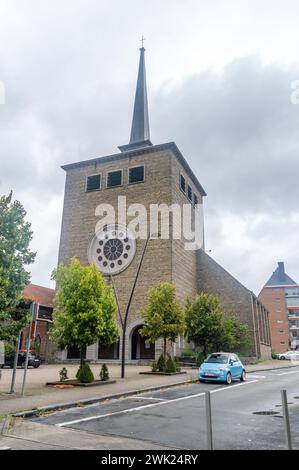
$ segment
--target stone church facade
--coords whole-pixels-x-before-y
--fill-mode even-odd
[[[62,167],[66,173],[65,193],[59,255],[59,263],[68,264],[72,257],[77,257],[84,265],[94,261],[99,269],[108,270],[107,282],[113,282],[121,312],[124,314],[147,239],[136,238],[131,244],[117,232],[109,231],[109,237],[103,232],[103,238],[95,238],[96,227],[100,220],[96,213],[96,208],[101,204],[110,204],[117,212],[119,197],[126,197],[127,207],[133,204],[142,204],[149,214],[151,205],[160,204],[184,206],[190,205],[191,217],[194,224],[195,215],[200,213],[206,193],[185,159],[174,142],[155,145],[150,142],[144,58],[144,47],[141,50],[130,143],[120,147],[120,153],[66,165]],[[155,345],[147,345],[138,332],[143,323],[141,312],[145,305],[145,301],[148,290],[163,281],[169,281],[175,284],[179,301],[183,304],[187,296],[193,297],[198,293],[205,290],[217,293],[216,287],[206,281],[201,269],[201,252],[206,257],[203,244],[199,250],[185,250],[184,239],[163,238],[158,236],[149,238],[129,313],[126,340],[126,361],[147,360],[157,358],[161,352],[161,344],[158,340]],[[219,297],[231,299],[230,306],[235,305],[229,312],[236,311],[250,327],[252,334],[252,355],[263,357],[270,356],[270,338],[265,334],[263,338],[258,335],[255,318],[258,313],[253,313],[251,297],[243,299],[244,305],[238,300],[239,290],[232,287],[222,274],[224,286]],[[109,348],[98,344],[87,347],[86,357],[91,360],[105,360],[118,361],[121,356],[121,341]],[[76,359],[76,351],[60,351],[59,360]],[[183,338],[179,338],[172,352],[178,355],[185,347]],[[170,234],[176,219],[170,216],[169,224]],[[266,311],[264,320],[266,332],[269,330]],[[200,217],[200,229],[203,233],[203,216]]]

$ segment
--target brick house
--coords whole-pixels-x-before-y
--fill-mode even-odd
[[[148,215],[152,204],[176,205],[181,208],[188,205],[193,223],[202,207],[206,193],[184,157],[174,142],[153,145],[150,138],[144,58],[143,46],[141,50],[130,143],[119,147],[120,153],[64,165],[63,169],[66,173],[65,192],[59,254],[59,263],[69,264],[71,257],[77,257],[83,264],[94,263],[107,277],[107,283],[112,275],[121,311],[125,310],[145,243],[144,239],[134,239],[124,235],[121,229],[103,225],[95,236],[95,228],[99,219],[98,206],[105,203],[115,208],[116,215],[120,216],[119,197],[126,197],[127,206],[138,203],[145,207]],[[167,239],[161,238],[149,240],[131,306],[127,330],[126,361],[132,361],[157,358],[163,349],[159,340],[153,345],[147,345],[138,332],[143,325],[142,312],[148,290],[162,281],[169,281],[175,284],[179,301],[183,304],[187,296],[195,297],[197,293],[206,291],[219,295],[222,303],[238,315],[249,325],[251,332],[251,354],[258,357],[270,357],[270,338],[267,311],[254,296],[216,263],[201,250],[185,250],[185,238],[176,239],[171,236]],[[87,348],[86,357],[91,360],[120,360],[121,346],[119,342],[109,348],[97,343]],[[78,350],[57,351],[59,360],[78,358]],[[186,346],[180,337],[175,347],[175,352],[178,356]],[[200,217],[200,229],[203,233],[203,217]],[[169,219],[169,227],[173,229],[173,218]]]
[[[299,349],[299,286],[285,271],[285,267],[283,262],[278,262],[278,266],[264,286],[258,297],[268,309],[270,313],[270,327],[272,342],[272,349],[278,353],[282,353],[289,349]]]
[[[31,345],[31,349],[37,349],[42,360],[48,360],[53,346],[50,341],[48,334],[50,326],[52,323],[53,301],[55,293],[55,289],[48,288],[33,284],[29,284],[23,292],[23,297],[33,299],[39,305],[38,307],[35,338]],[[29,332],[29,326],[22,331],[20,349],[25,348]]]

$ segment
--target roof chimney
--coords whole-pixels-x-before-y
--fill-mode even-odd
[[[279,280],[283,281],[285,278],[285,271],[284,262],[278,262],[278,276]]]

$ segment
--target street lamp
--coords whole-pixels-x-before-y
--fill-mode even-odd
[[[149,240],[152,238],[159,238],[161,233],[154,233],[148,235],[145,243],[139,263],[134,281],[128,302],[125,313],[124,317],[123,319],[120,313],[119,304],[118,305],[119,315],[121,320],[122,332],[122,344],[121,367],[121,378],[125,378],[125,352],[126,336],[127,322],[129,314],[131,304],[138,279],[140,271],[144,257],[148,244]],[[116,291],[115,286],[112,280],[112,274],[111,276],[111,280],[114,292],[117,300],[117,295]]]

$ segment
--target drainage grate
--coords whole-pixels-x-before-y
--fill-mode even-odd
[[[253,414],[260,415],[275,415],[279,414],[279,412],[273,411],[256,411],[258,412],[253,412]]]

